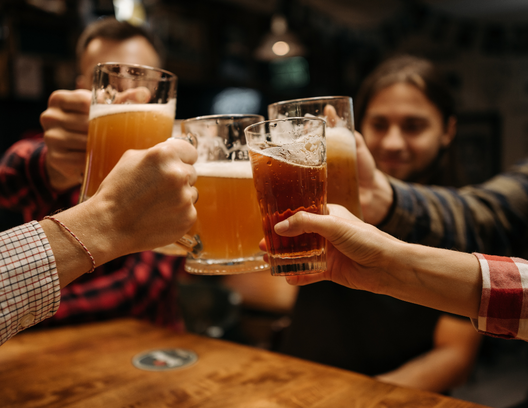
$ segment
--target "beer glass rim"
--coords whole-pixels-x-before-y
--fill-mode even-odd
[[[284,118],[280,119],[266,120],[249,125],[245,128],[245,133],[255,133],[257,132],[253,132],[252,128],[256,128],[263,125],[267,124],[271,124],[275,122],[288,122],[298,120],[307,121],[305,120],[310,120],[319,121],[324,125],[326,125],[326,121],[322,118],[317,117],[313,116],[308,116],[310,117],[292,117]]]
[[[324,96],[314,97],[300,98],[294,99],[275,102],[268,105],[268,107],[284,105],[293,103],[310,102],[322,101],[331,100],[345,99],[352,100],[352,98],[353,97],[341,95],[343,96]]]
[[[211,120],[219,120],[217,119],[226,120],[244,119],[247,118],[249,119],[254,118],[260,118],[264,119],[264,116],[259,114],[217,114],[213,115],[206,115],[185,119],[181,123],[186,123],[202,121]]]
[[[175,81],[178,77],[173,73],[164,69],[145,65],[129,63],[111,62],[107,62],[103,63],[98,63],[94,69],[95,70],[99,69],[108,74],[113,75],[120,78],[125,78],[133,80],[139,79],[144,80],[144,78],[132,75],[121,73],[117,73],[109,70],[109,67],[113,66],[117,66],[139,68],[154,71],[163,74],[160,78],[156,78],[156,80],[161,81],[169,82],[170,81]]]

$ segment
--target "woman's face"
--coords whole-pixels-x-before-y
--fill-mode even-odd
[[[450,124],[446,127],[443,122],[441,112],[417,87],[404,83],[397,83],[381,90],[370,100],[361,126],[361,130],[366,143],[374,158],[379,169],[389,175],[402,180],[418,179],[434,160],[442,147],[447,147],[453,139],[455,131],[454,119],[450,120]]]

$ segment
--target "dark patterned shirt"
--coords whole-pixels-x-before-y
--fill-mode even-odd
[[[406,183],[390,178],[394,193],[394,203],[393,208],[385,220],[377,227],[407,242],[415,242],[426,245],[468,252],[478,252],[496,255],[528,258],[528,159],[482,184],[458,189],[428,186]]]
[[[119,258],[99,267],[91,274],[85,274],[62,289],[61,304],[56,314],[50,319],[45,320],[41,325],[55,325],[87,322],[128,316],[150,320],[155,323],[180,330],[184,327],[178,306],[174,276],[183,271],[184,258],[163,255],[148,251]],[[47,179],[45,165],[46,146],[41,138],[22,140],[14,144],[0,160],[0,208],[21,212],[25,222],[32,220],[39,220],[55,211],[72,207],[78,203],[79,187],[60,193],[55,192]]]

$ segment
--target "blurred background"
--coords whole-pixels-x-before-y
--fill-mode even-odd
[[[149,26],[163,41],[167,49],[167,68],[179,76],[177,118],[217,113],[248,112],[266,114],[267,103],[291,98],[339,94],[353,97],[361,81],[372,68],[388,56],[405,52],[429,58],[446,72],[457,97],[460,124],[458,140],[465,154],[475,158],[468,169],[471,181],[478,182],[528,154],[528,117],[525,113],[528,103],[528,2],[521,0],[203,0],[193,2],[172,0],[4,0],[0,4],[0,113],[4,130],[0,142],[2,152],[15,139],[40,130],[39,115],[45,109],[49,93],[58,88],[73,89],[76,72],[74,49],[78,35],[87,24],[102,16],[114,15],[119,19]]]
[[[163,42],[167,51],[165,67],[179,77],[176,119],[219,113],[259,113],[267,116],[267,105],[276,101],[310,96],[343,95],[354,97],[363,78],[382,60],[396,54],[407,53],[428,58],[444,71],[456,96],[459,123],[456,141],[468,179],[472,184],[484,181],[528,154],[528,0],[194,0],[0,0],[0,154],[20,138],[32,137],[41,132],[39,116],[46,108],[49,94],[56,89],[74,89],[76,76],[75,47],[78,36],[87,24],[103,16],[111,16],[150,28]],[[523,397],[527,388],[526,346],[518,342],[501,343],[489,347],[503,350],[499,361],[496,354],[486,355],[486,347],[472,381],[454,396],[498,407],[507,406]],[[14,214],[2,213],[0,219],[1,230],[19,223]]]

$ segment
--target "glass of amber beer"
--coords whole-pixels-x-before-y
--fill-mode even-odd
[[[305,211],[320,214],[326,214],[327,188],[327,175],[325,129],[325,120],[313,117],[309,118],[295,117],[286,119],[266,121],[249,126],[245,129],[252,169],[254,185],[256,190],[272,275],[281,276],[314,273],[326,270],[326,240],[318,234],[308,233],[295,237],[285,237],[277,235],[274,230],[274,225],[300,211]]]
[[[188,273],[214,275],[253,272],[270,268],[263,258],[263,253],[259,248],[259,243],[263,235],[256,195],[253,185],[251,169],[244,131],[245,127],[264,120],[260,115],[239,115],[215,115],[192,118],[182,121],[182,134],[197,141],[198,159],[194,166],[199,176],[195,185],[199,191],[200,197],[195,205],[197,212],[197,221],[190,234],[199,240],[202,248],[198,254],[189,254],[184,268]]]
[[[327,123],[326,132],[328,176],[328,203],[341,204],[359,218],[362,218],[362,212],[359,200],[356,153],[356,145],[354,133],[354,123],[352,99],[346,96],[327,96],[283,101],[268,105],[269,120],[290,117],[296,117],[315,116],[325,119]]]

